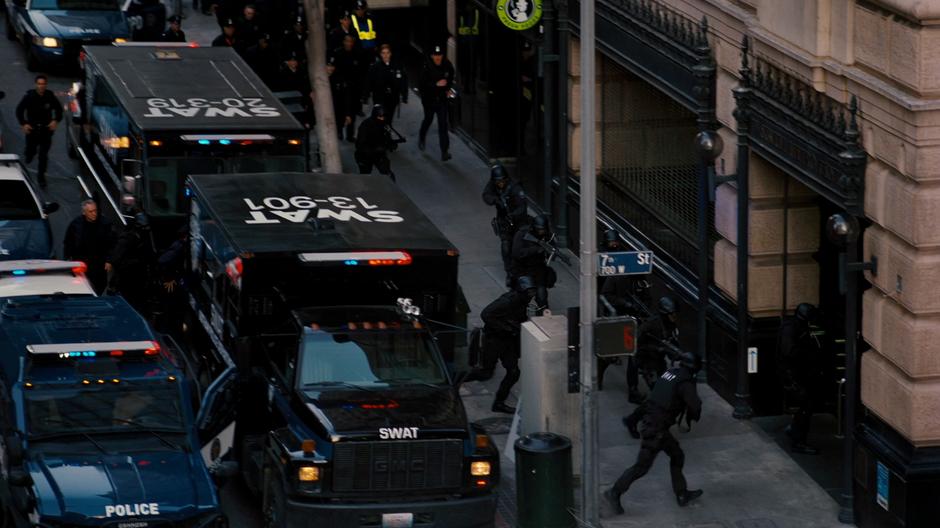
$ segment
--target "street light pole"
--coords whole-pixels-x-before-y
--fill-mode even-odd
[[[597,406],[595,391],[597,380],[596,359],[594,353],[594,323],[597,305],[595,273],[596,226],[595,96],[595,17],[594,0],[582,0],[580,6],[580,46],[581,78],[580,87],[581,109],[580,220],[580,370],[583,395],[582,402],[582,484],[581,493],[583,520],[590,526],[599,526],[599,505],[598,501],[599,483],[598,473]]]

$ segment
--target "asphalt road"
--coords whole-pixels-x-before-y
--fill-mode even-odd
[[[48,186],[43,192],[45,200],[59,203],[61,209],[50,216],[53,231],[56,254],[61,257],[63,236],[69,222],[80,213],[81,190],[75,176],[81,172],[80,163],[67,156],[64,130],[60,130],[54,135],[47,174]],[[23,155],[25,141],[15,117],[15,107],[27,90],[33,88],[35,75],[27,70],[22,46],[17,42],[12,42],[0,35],[0,90],[6,92],[6,97],[0,101],[0,117],[3,127],[3,152]],[[222,489],[222,503],[232,527],[243,528],[261,527],[260,501],[254,498],[238,479],[234,479]],[[65,71],[60,72],[52,71],[44,72],[49,78],[49,88],[54,91],[64,105],[67,100],[66,93],[72,82],[78,79],[78,71],[71,72]],[[29,168],[35,171],[37,160]]]

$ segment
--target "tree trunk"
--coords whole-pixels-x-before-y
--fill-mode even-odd
[[[312,83],[316,121],[316,129],[323,169],[327,173],[343,173],[339,149],[338,138],[329,78],[326,72],[326,40],[323,5],[321,0],[304,0],[304,5],[308,28],[307,48],[308,72]]]

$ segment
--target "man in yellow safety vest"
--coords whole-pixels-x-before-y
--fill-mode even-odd
[[[355,11],[351,18],[353,29],[357,32],[361,47],[364,50],[374,51],[377,43],[373,19],[367,12],[367,4],[366,0],[357,0],[355,6]]]
[[[480,36],[480,12],[468,1],[458,17],[457,65],[459,69],[462,84],[467,94],[474,94],[478,67],[480,50],[479,42]]]

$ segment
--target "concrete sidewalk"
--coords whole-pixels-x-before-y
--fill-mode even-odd
[[[647,476],[637,482],[622,500],[627,514],[602,522],[605,527],[694,528],[816,528],[845,526],[836,521],[838,506],[772,439],[752,423],[733,420],[731,407],[706,385],[698,385],[704,404],[703,420],[689,433],[676,433],[686,454],[685,472],[691,488],[703,488],[705,495],[687,508],[677,507],[669,480],[668,457],[660,456]],[[452,160],[442,164],[437,146],[436,125],[432,127],[426,152],[417,150],[417,134],[421,116],[420,99],[414,95],[396,120],[396,128],[410,140],[390,156],[399,184],[461,252],[460,282],[471,306],[471,324],[478,324],[481,309],[505,291],[498,239],[491,233],[490,220],[494,212],[482,202],[481,193],[488,178],[488,166],[454,135],[451,139]],[[600,402],[601,483],[605,490],[636,457],[639,441],[630,438],[619,419],[634,407],[626,402],[623,367],[608,369]],[[501,367],[491,381],[466,383],[462,389],[470,419],[486,426],[503,452],[503,482],[497,526],[514,526],[516,513],[513,484],[516,469],[504,451],[512,417],[490,413],[489,407],[503,373]],[[566,307],[578,304],[577,269],[555,264],[560,281],[550,293],[550,308],[556,313],[564,313]],[[219,32],[214,17],[193,13],[189,5],[183,5],[187,17],[182,24],[189,39],[207,46]],[[345,171],[356,172],[352,144],[343,141],[341,148]]]

